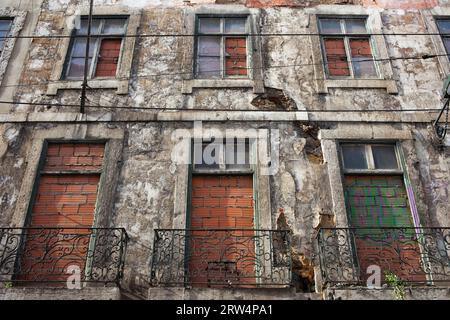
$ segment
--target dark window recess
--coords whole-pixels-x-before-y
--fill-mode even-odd
[[[373,78],[377,77],[377,72],[371,47],[371,40],[370,35],[366,36],[367,32],[366,27],[366,18],[341,19],[335,18],[319,18],[319,28],[321,36],[322,48],[324,53],[326,69],[329,76],[334,77],[367,78]]]
[[[91,33],[94,37],[90,39],[89,48],[88,73],[88,78],[101,77],[115,77],[117,70],[120,57],[123,38],[125,34],[127,18],[94,18],[92,22]],[[65,78],[70,79],[81,79],[84,73],[85,55],[87,42],[85,38],[77,37],[72,40],[68,53],[65,69]],[[74,35],[87,35],[87,19],[82,19],[80,29],[74,31]],[[109,37],[112,35],[116,36],[113,38]]]

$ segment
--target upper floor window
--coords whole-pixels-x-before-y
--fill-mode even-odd
[[[248,30],[248,26],[247,17],[199,17],[197,21],[196,38],[196,78],[228,78],[233,77],[248,78],[248,56],[247,52]]]
[[[367,31],[366,24],[366,18],[329,18],[319,18],[319,29],[324,59],[328,76],[333,77],[362,78],[377,78],[378,75],[372,52],[371,43],[371,38]]]
[[[5,38],[4,37],[8,36],[11,26],[12,22],[12,19],[8,19],[0,18],[0,56],[2,53],[3,47],[5,42]]]
[[[441,36],[447,54],[450,54],[450,18],[446,19],[438,19],[436,20],[439,32]]]
[[[96,17],[92,19],[91,32],[94,37],[91,38],[89,46],[88,73],[88,78],[114,78],[116,74],[121,54],[122,43],[126,32],[127,22],[127,17],[114,17],[102,18]],[[63,74],[65,79],[81,79],[84,74],[85,57],[87,40],[83,37],[73,37],[66,60],[65,71]],[[78,36],[83,35],[87,35],[87,27],[88,21],[85,16],[81,21],[80,29],[74,29],[73,35]]]

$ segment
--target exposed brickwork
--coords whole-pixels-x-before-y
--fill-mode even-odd
[[[226,75],[239,75],[243,76],[247,75],[247,57],[246,38],[226,38],[226,44],[225,42],[226,50]]]
[[[70,144],[49,144],[47,152],[46,163],[45,161],[44,171],[52,171],[50,172],[65,170],[100,170],[102,166],[104,154],[104,144],[94,144],[72,143]]]
[[[334,76],[349,76],[350,72],[347,60],[347,57],[345,49],[344,39],[342,38],[334,39],[336,38],[328,38],[323,40],[324,42],[327,59],[327,64],[329,75]]]
[[[359,57],[372,58],[372,54],[369,39],[351,39],[350,42],[350,48],[352,57]]]
[[[104,39],[101,44],[99,55],[97,63],[95,77],[115,77],[119,58],[122,39]]]

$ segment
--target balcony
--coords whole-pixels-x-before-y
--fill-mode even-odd
[[[125,252],[128,238],[125,230],[118,228],[0,228],[0,282],[8,282],[15,286],[28,285],[64,286],[71,275],[79,276],[79,282],[117,283],[121,279],[123,272]]]
[[[157,229],[155,233],[151,271],[152,286],[173,286],[219,288],[288,287],[291,282],[291,266],[290,235],[289,231],[279,230],[225,229],[209,230]]]
[[[318,234],[318,242],[322,277],[324,284],[336,286],[355,285],[361,285],[365,286],[369,277],[373,272],[373,266],[380,266],[381,276],[381,284],[385,283],[385,272],[393,273],[404,282],[414,286],[427,285],[446,286],[450,285],[450,228],[336,228],[330,229],[326,228],[320,230]]]

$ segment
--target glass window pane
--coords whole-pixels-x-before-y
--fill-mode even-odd
[[[437,20],[437,25],[440,32],[441,33],[445,34],[450,33],[450,20]]]
[[[198,75],[202,77],[209,78],[218,77],[221,75],[220,58],[221,57],[199,57],[197,63]]]
[[[243,138],[235,139],[226,142],[225,154],[226,166],[229,169],[244,169],[250,167],[249,150],[249,139]]]
[[[320,33],[323,34],[341,34],[342,32],[341,28],[340,21],[339,19],[320,19]]]
[[[125,32],[125,23],[126,19],[106,19],[105,22],[104,28],[102,34],[124,34]]]
[[[367,163],[365,153],[365,147],[362,145],[358,146],[352,145],[343,145],[342,148],[344,164],[345,169],[367,169]]]
[[[79,38],[74,40],[73,45],[72,57],[79,57],[77,58],[85,57],[86,47],[86,39],[83,39]],[[95,49],[96,40],[92,40],[90,41],[89,52],[89,57],[92,57]]]
[[[446,49],[446,52],[449,53],[450,53],[450,37],[444,37],[443,39],[444,45]]]
[[[196,169],[216,169],[220,168],[220,156],[222,144],[214,139],[210,142],[194,141],[194,153],[195,165],[194,163]]]
[[[221,33],[220,23],[220,19],[218,18],[203,18],[199,19],[199,32],[202,33]]]
[[[199,43],[198,54],[202,56],[220,56],[220,46],[221,38],[219,37],[199,37]]]
[[[367,33],[366,24],[366,19],[346,19],[345,22],[346,33],[358,34],[362,34]]]
[[[355,78],[376,77],[377,73],[371,49],[370,42],[368,38],[364,39],[350,39],[350,46],[352,58],[353,68]]]
[[[71,78],[82,78],[84,73],[84,65],[85,59],[83,58],[73,58],[71,61],[68,72],[67,76]],[[89,63],[88,61],[89,67],[92,60],[93,59],[89,59]]]
[[[372,151],[374,160],[375,168],[378,169],[398,169],[397,159],[396,156],[395,150],[395,146],[391,145],[387,145],[383,146],[372,146]]]
[[[237,33],[242,34],[246,33],[246,19],[244,18],[230,18],[225,20],[225,32],[228,33]]]

